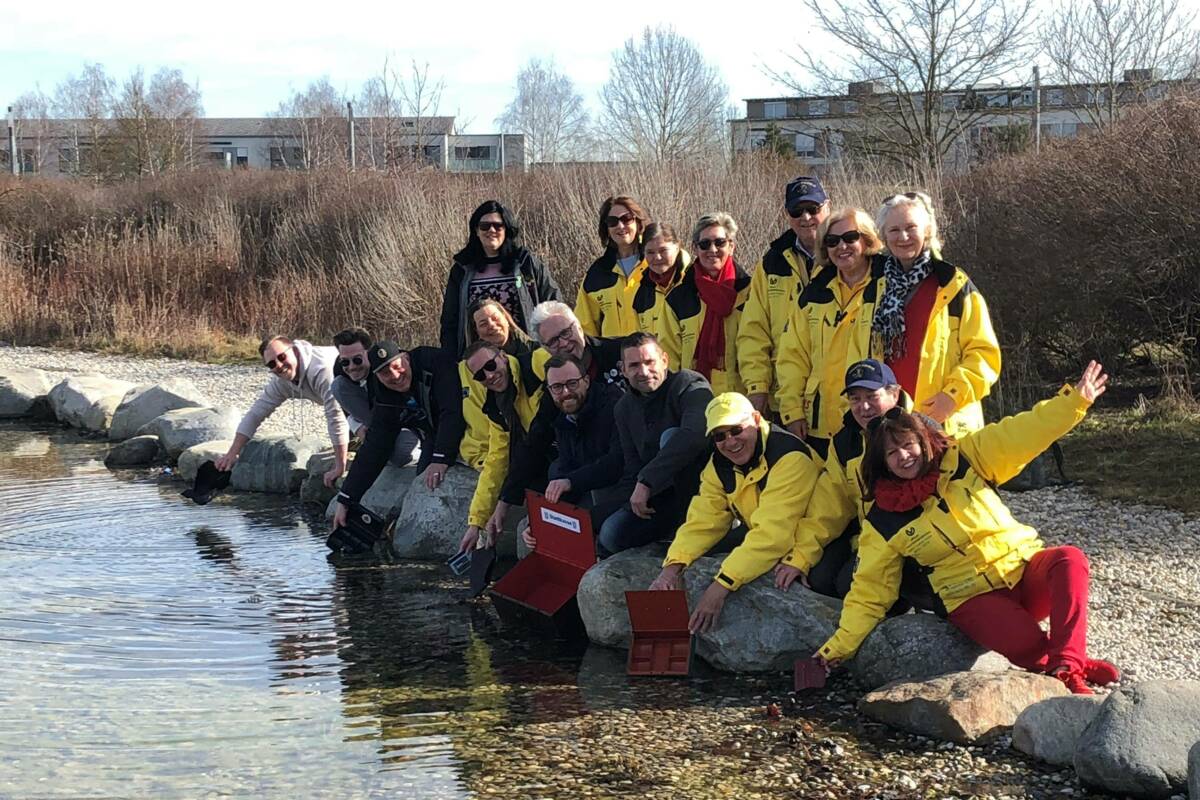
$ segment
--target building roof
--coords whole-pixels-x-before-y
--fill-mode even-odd
[[[219,118],[207,117],[197,119],[195,135],[202,139],[239,138],[270,138],[293,133],[305,118],[285,117]],[[86,119],[51,119],[45,121],[44,135],[55,138],[69,138],[77,131],[81,134],[90,131],[93,121]],[[453,135],[455,131],[455,117],[439,117],[421,118],[420,123],[426,135]],[[400,117],[389,119],[378,117],[356,117],[355,124],[360,129],[365,126],[390,124],[402,131],[408,128],[416,128],[417,117]],[[116,119],[100,120],[109,133],[115,133]]]

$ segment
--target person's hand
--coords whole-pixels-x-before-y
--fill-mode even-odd
[[[776,587],[784,591],[789,590],[791,585],[798,579],[804,588],[811,588],[806,576],[801,570],[793,566],[782,563],[777,564],[774,570],[775,583]]]
[[[938,422],[944,424],[949,417],[958,409],[954,399],[944,392],[939,392],[926,400],[922,405],[921,412]]]
[[[649,589],[654,591],[665,590],[677,590],[682,588],[681,583],[681,577],[684,566],[678,563],[673,563],[665,566],[657,577],[650,584]]]
[[[426,468],[423,474],[425,486],[431,491],[441,486],[449,465],[431,463]]]
[[[217,470],[222,471],[231,471],[238,459],[238,454],[230,451],[216,459],[214,463]]]
[[[634,514],[643,519],[650,519],[655,513],[654,509],[650,507],[649,503],[651,498],[651,488],[638,481],[630,497],[630,507]]]
[[[526,546],[532,551],[536,549],[536,540],[531,531],[531,527],[527,516],[522,522],[519,533]]]
[[[821,665],[825,670],[827,677],[831,674],[832,670],[838,667],[841,662],[837,659],[829,660],[822,656],[819,652],[814,653],[812,657],[814,661]]]
[[[460,541],[458,553],[463,553],[475,549],[480,536],[480,528],[475,525],[469,525]]]
[[[508,503],[502,500],[497,502],[494,510],[485,525],[485,530],[493,541],[502,533],[504,523],[509,507]]]
[[[552,503],[558,503],[563,494],[570,491],[572,487],[572,482],[568,479],[563,478],[553,480],[548,483],[544,495],[546,500]]]
[[[346,469],[346,463],[340,460],[336,460],[331,468],[325,472],[323,478],[324,484],[327,488],[331,488],[335,483],[344,473]]]
[[[1092,359],[1084,370],[1081,379],[1074,388],[1086,402],[1092,403],[1106,391],[1106,384],[1108,380],[1108,375],[1103,373],[1101,364]]]
[[[786,426],[789,432],[802,439],[806,438],[808,431],[808,427],[807,420],[803,418],[798,418]]]
[[[769,413],[769,395],[766,393],[754,393],[747,395],[747,397],[754,409],[764,416]]]
[[[331,521],[332,526],[331,530],[335,530],[344,526],[348,516],[348,508],[343,502],[338,502]]]
[[[730,590],[714,581],[703,594],[689,621],[689,632],[693,634],[707,632],[714,627],[729,594]]]
[[[365,442],[367,437],[368,431],[368,426],[364,424],[365,425],[360,425],[358,429],[355,433],[355,437],[359,440],[360,443]]]

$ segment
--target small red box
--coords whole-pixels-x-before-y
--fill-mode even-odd
[[[692,650],[692,638],[688,629],[689,615],[686,593],[681,590],[664,591],[625,591],[632,629],[632,638],[627,665],[627,674],[654,676],[685,676],[689,675]]]
[[[506,622],[530,625],[563,639],[584,635],[584,630],[575,596],[582,576],[596,561],[590,514],[587,510],[564,503],[550,503],[537,493],[527,490],[526,495],[531,531],[537,542],[536,549],[493,585],[491,595],[498,612]]]
[[[797,659],[794,665],[794,691],[798,692],[810,689],[825,688],[827,675],[824,667],[814,658]]]

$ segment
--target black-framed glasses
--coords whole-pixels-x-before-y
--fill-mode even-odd
[[[571,324],[555,335],[543,341],[542,344],[548,349],[556,348],[560,346],[565,346],[571,343],[575,325]]]
[[[498,358],[494,356],[472,373],[473,378],[478,382],[483,382],[486,376],[498,369]]]
[[[706,238],[698,240],[697,245],[701,251],[707,251],[710,249],[723,249],[731,240],[722,236],[717,238],[709,239]]]
[[[810,216],[815,216],[820,213],[823,206],[821,204],[809,203],[803,203],[787,208],[787,212],[790,217],[797,220],[806,214]]]
[[[364,357],[361,355],[357,355],[348,358],[344,357],[339,360],[340,365],[343,369],[352,365],[355,366],[361,366],[364,362]]]
[[[605,223],[608,228],[614,228],[621,224],[629,225],[637,219],[636,215],[628,212],[619,216],[611,215],[605,216]]]
[[[547,384],[548,391],[553,395],[558,396],[568,391],[572,392],[576,391],[585,379],[584,377],[574,378],[559,383]]]
[[[852,230],[839,234],[828,233],[822,238],[822,243],[825,248],[831,248],[835,247],[840,243],[851,244],[858,241],[861,237],[861,232],[856,230]]]
[[[727,438],[737,436],[744,432],[748,426],[746,425],[736,425],[722,431],[714,431],[711,435],[713,442],[718,444],[722,442]]]
[[[505,226],[503,222],[482,221],[477,224],[477,230],[480,232],[496,231],[498,232],[504,230]]]

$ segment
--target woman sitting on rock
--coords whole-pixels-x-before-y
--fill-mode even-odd
[[[507,309],[493,297],[482,297],[473,302],[469,309],[468,345],[481,340],[487,342],[506,354],[514,356],[529,353],[532,346],[529,339],[517,324]],[[477,471],[482,469],[488,450],[490,422],[483,409],[487,394],[484,384],[474,379],[464,360],[458,362],[458,370],[463,393],[463,413],[466,429],[459,448],[459,458]]]
[[[866,514],[859,546],[859,563],[843,608],[838,630],[815,654],[829,667],[853,655],[898,597],[904,557],[910,557],[924,567],[953,624],[982,646],[1000,653],[1020,667],[1058,677],[1075,694],[1091,694],[1087,682],[1103,686],[1120,678],[1114,665],[1086,657],[1086,640],[1089,567],[1085,555],[1075,546],[1046,547],[1035,530],[1016,521],[993,487],[1012,478],[1029,462],[1075,426],[1105,389],[1107,377],[1093,360],[1075,387],[1066,386],[1054,397],[1025,412],[955,438],[948,437],[928,418],[895,408],[871,422],[861,472]],[[1049,617],[1049,632],[1043,632],[1038,621]]]

